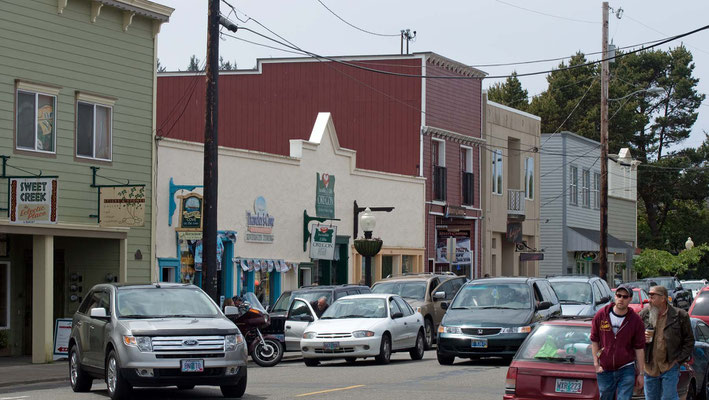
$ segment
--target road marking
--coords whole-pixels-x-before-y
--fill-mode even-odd
[[[301,394],[300,394],[295,397],[302,397],[307,396],[332,392],[338,391],[347,390],[363,387],[366,385],[355,385],[353,386],[324,390],[320,391]]]

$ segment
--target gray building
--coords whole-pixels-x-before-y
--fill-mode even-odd
[[[542,134],[541,157],[541,247],[544,252],[544,260],[540,262],[540,275],[577,274],[599,274],[600,176],[600,143],[570,132],[561,132],[554,134]],[[636,278],[632,266],[637,234],[637,161],[633,160],[628,149],[622,149],[618,155],[610,155],[608,162],[609,186],[608,235],[608,250],[609,278],[628,280]]]

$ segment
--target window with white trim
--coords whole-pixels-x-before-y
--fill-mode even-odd
[[[590,170],[582,170],[582,206],[589,208],[591,199],[590,192]]]
[[[594,178],[593,183],[592,196],[594,200],[594,208],[599,210],[600,206],[600,173],[596,172],[594,172]]]
[[[502,195],[503,185],[503,155],[502,150],[493,150],[492,153],[492,193],[495,194]]]
[[[107,161],[111,161],[112,157],[112,107],[114,102],[109,99],[105,99],[94,96],[81,93],[77,93],[77,102],[76,153],[77,157],[94,159]]]
[[[525,198],[530,200],[534,200],[534,158],[530,157],[525,159]]]
[[[10,263],[0,263],[0,329],[10,329]]]
[[[570,204],[574,205],[578,205],[578,168],[575,166],[570,166],[570,177],[569,198]]]
[[[17,82],[16,95],[16,112],[15,117],[16,139],[15,145],[18,150],[32,151],[44,153],[56,153],[56,101],[59,89],[21,82]]]

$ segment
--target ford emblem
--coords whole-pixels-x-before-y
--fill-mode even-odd
[[[194,346],[198,344],[198,341],[193,339],[183,340],[183,344],[187,346]]]

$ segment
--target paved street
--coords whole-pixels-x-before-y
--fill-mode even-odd
[[[337,400],[342,399],[379,399],[404,400],[444,398],[454,399],[463,398],[474,398],[478,400],[499,400],[502,396],[507,366],[503,360],[492,359],[473,362],[460,360],[452,366],[442,366],[438,364],[434,351],[428,351],[422,361],[411,361],[407,352],[393,355],[391,364],[382,366],[375,364],[373,360],[361,360],[351,367],[342,361],[329,362],[316,367],[305,367],[301,361],[287,361],[273,368],[265,368],[249,365],[249,381],[246,395],[242,398],[252,400],[302,398]],[[28,386],[0,388],[0,400],[65,399],[107,399],[105,385],[99,381],[94,381],[94,388],[90,394],[77,394],[72,392],[67,382]],[[198,387],[189,391],[179,391],[175,388],[155,389],[139,389],[134,392],[133,399],[181,399],[220,398],[221,394],[218,388]]]

